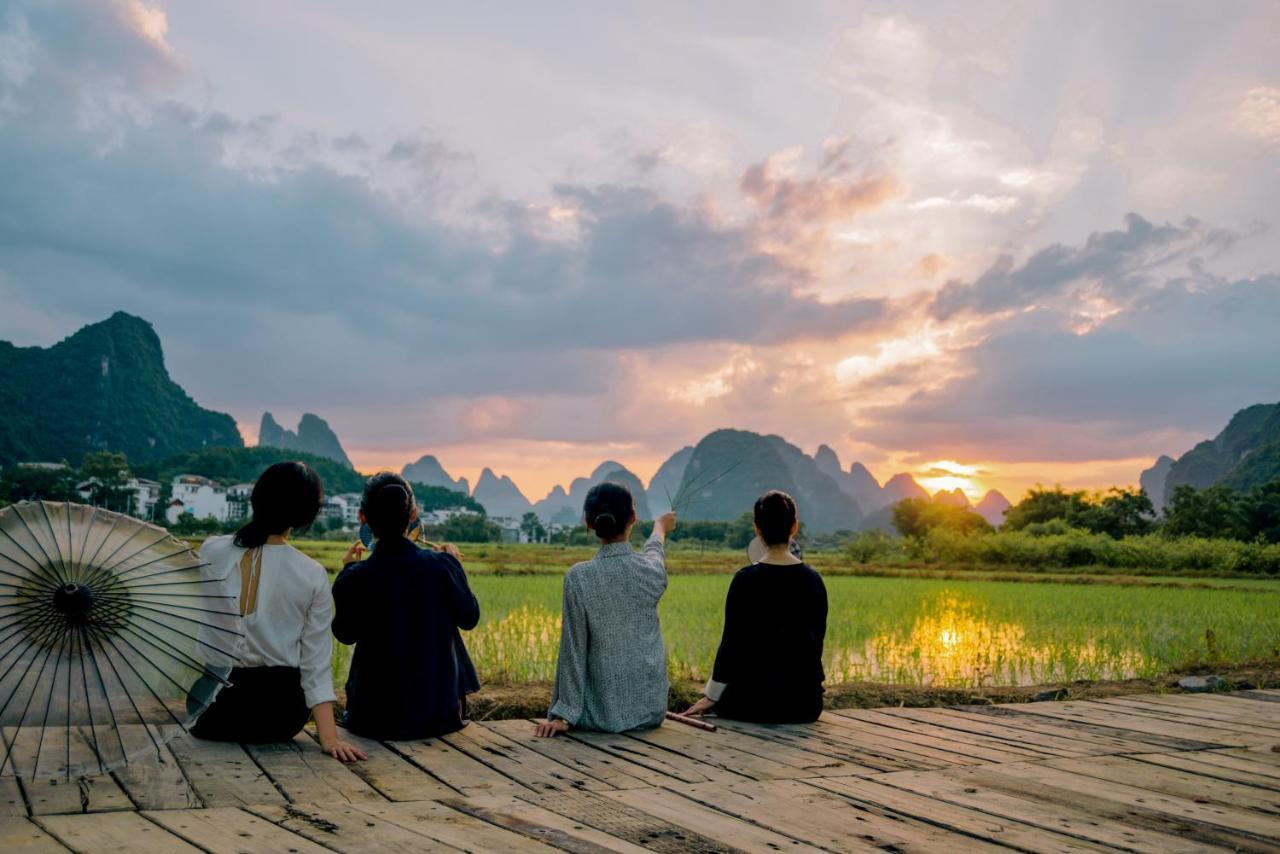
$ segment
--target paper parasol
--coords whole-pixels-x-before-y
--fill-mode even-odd
[[[72,777],[104,773],[129,762],[157,758],[162,743],[193,724],[225,683],[239,655],[241,632],[237,598],[221,578],[210,577],[195,552],[163,529],[126,516],[74,503],[24,502],[0,511],[0,774],[25,778]]]

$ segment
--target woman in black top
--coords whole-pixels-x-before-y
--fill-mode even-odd
[[[720,717],[768,723],[800,723],[816,721],[822,710],[824,672],[822,658],[828,605],[825,587],[818,573],[791,553],[789,546],[799,527],[794,499],[782,491],[770,491],[757,500],[754,510],[756,532],[766,548],[762,560],[735,573],[727,597],[723,634],[712,673],[702,698],[685,713],[697,715],[713,711]]]
[[[364,546],[354,543],[332,589],[336,610],[332,632],[341,643],[356,645],[346,686],[347,702],[346,727],[354,733],[381,740],[426,738],[456,731],[465,725],[465,695],[479,689],[478,680],[458,629],[474,629],[480,614],[455,548],[447,545],[443,551],[422,550],[405,536],[418,511],[411,488],[398,474],[381,473],[368,480],[359,517],[374,531],[375,545],[368,559],[358,561]]]

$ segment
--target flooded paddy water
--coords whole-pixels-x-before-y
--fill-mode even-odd
[[[1225,665],[1280,657],[1280,582],[1262,581],[1208,588],[828,576],[826,580],[830,609],[825,651],[828,683],[864,681],[917,686],[962,687],[1027,685],[1079,680],[1105,680],[1156,676],[1189,664],[1209,662]],[[482,681],[511,683],[553,680],[560,630],[561,577],[553,575],[473,575],[470,582],[481,604],[482,620],[476,630],[463,634]],[[660,609],[672,678],[702,680],[708,676],[722,627],[724,598],[731,576],[721,575],[673,575]],[[340,684],[344,678],[350,650],[339,647],[334,655]]]

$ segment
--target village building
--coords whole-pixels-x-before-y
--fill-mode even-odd
[[[188,515],[196,519],[213,519],[220,522],[228,521],[228,491],[217,482],[201,476],[185,474],[174,477],[171,486],[171,500],[165,512],[165,517],[169,524],[175,524],[181,516]]]

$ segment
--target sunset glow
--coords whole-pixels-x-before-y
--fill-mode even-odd
[[[738,6],[698,11],[681,4],[594,8],[590,16],[511,3],[497,28],[485,8],[378,0],[357,14],[297,1],[205,4],[174,0],[59,0],[53,16],[22,0],[0,23],[0,43],[20,47],[0,70],[0,221],[25,224],[0,243],[0,340],[43,347],[120,309],[154,325],[173,379],[204,407],[230,414],[250,442],[264,410],[290,425],[308,411],[326,419],[360,470],[398,469],[426,453],[472,481],[484,467],[512,476],[531,500],[613,459],[647,479],[670,454],[721,427],[776,434],[811,455],[823,444],[883,482],[903,472],[932,492],[959,489],[975,503],[991,488],[1015,499],[1036,484],[1098,489],[1134,483],[1159,454],[1181,455],[1246,406],[1280,397],[1275,372],[1257,366],[1280,364],[1280,244],[1271,239],[1280,189],[1280,80],[1274,3],[1175,4],[1158,15],[1133,3],[1092,7],[1071,50],[1060,49],[1069,3],[972,5],[959,16],[930,3]]]

